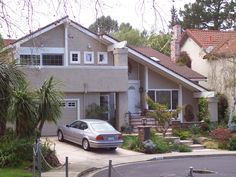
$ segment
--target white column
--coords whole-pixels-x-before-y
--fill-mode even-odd
[[[145,94],[144,97],[145,95],[144,101],[146,110],[147,108],[148,110],[148,105],[146,101],[146,97],[148,93],[148,84],[149,86],[148,81],[148,68],[149,67],[145,66],[145,73],[144,71],[145,77],[145,83],[144,88],[145,86],[144,90],[145,88]]]
[[[178,100],[178,105],[181,109],[180,113],[179,114],[178,118],[182,123],[183,121],[183,110],[182,112],[183,105],[183,97],[182,92],[183,94],[182,89],[182,85],[179,85]]]
[[[68,59],[68,24],[70,23],[66,22],[65,23],[64,27],[65,25],[64,37],[65,43],[64,58],[64,62],[65,60],[64,66],[68,66],[68,62],[69,64]]]

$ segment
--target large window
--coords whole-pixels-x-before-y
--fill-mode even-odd
[[[42,65],[53,66],[62,66],[63,64],[63,55],[61,54],[43,54],[42,57]]]
[[[20,65],[40,65],[40,55],[20,55]]]
[[[148,95],[154,102],[166,105],[169,110],[173,110],[177,108],[178,104],[178,90],[149,90],[148,93]]]

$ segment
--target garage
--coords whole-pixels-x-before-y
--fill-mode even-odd
[[[45,123],[43,128],[42,133],[43,136],[56,135],[57,131],[57,129],[58,125],[62,125],[69,124],[69,123],[78,119],[79,119],[80,111],[80,100],[78,99],[64,99],[64,101],[62,104],[62,114],[60,119],[58,121],[56,126],[56,124],[52,122],[53,123]]]

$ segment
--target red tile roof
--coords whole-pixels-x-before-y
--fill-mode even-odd
[[[217,46],[223,41],[228,40],[232,38],[236,38],[236,31],[228,31],[210,30],[190,29],[187,29],[183,34],[180,41],[180,45],[182,46],[187,39],[189,37],[193,39],[199,46],[204,48],[205,49],[210,46],[216,47]]]
[[[151,48],[147,47],[132,47],[132,48],[141,53],[149,57],[155,57],[161,61],[157,61],[157,63],[158,63],[178,74],[182,76],[183,77],[187,78],[191,80],[192,79],[205,79],[207,78],[200,74],[185,66],[180,66],[173,62],[172,62],[170,57],[163,54]]]

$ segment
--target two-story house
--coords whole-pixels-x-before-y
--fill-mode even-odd
[[[58,125],[65,124],[78,119],[82,119],[86,117],[86,111],[91,104],[95,103],[102,106],[107,106],[108,110],[104,117],[105,120],[113,122],[115,126],[119,129],[128,123],[127,117],[127,113],[137,113],[148,108],[146,101],[146,96],[149,95],[154,101],[167,105],[170,110],[176,109],[177,106],[183,107],[189,104],[193,110],[194,117],[192,121],[197,120],[198,106],[198,97],[213,97],[214,93],[199,85],[198,82],[207,78],[184,66],[178,66],[172,62],[170,58],[150,48],[142,48],[128,47],[125,42],[120,42],[113,38],[105,34],[95,34],[67,17],[65,17],[19,39],[8,45],[4,50],[13,52],[14,56],[19,65],[26,75],[32,88],[36,88],[40,87],[43,81],[52,75],[63,84],[59,87],[64,93],[63,113],[60,120],[58,121]],[[55,135],[57,126],[53,124],[45,124],[43,131],[43,135]],[[179,115],[179,119],[183,122],[186,122],[184,108]],[[209,108],[214,116],[216,104],[213,102],[209,104]]]
[[[175,61],[178,56],[179,56],[181,51],[186,51],[191,59],[191,69],[207,77],[207,81],[200,81],[199,84],[211,90],[215,90],[217,92],[222,93],[226,95],[229,101],[230,105],[233,105],[234,99],[233,101],[234,90],[232,87],[233,79],[233,75],[236,74],[233,70],[236,57],[236,31],[226,31],[212,30],[190,29],[186,29],[182,34],[181,26],[176,24],[173,28],[172,51],[172,61]]]

